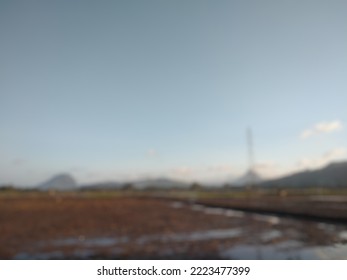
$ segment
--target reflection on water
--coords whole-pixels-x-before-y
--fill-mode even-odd
[[[340,243],[347,240],[347,229],[345,226],[332,224],[311,222],[307,224],[303,221],[287,218],[282,218],[273,215],[257,214],[247,214],[241,211],[219,208],[206,207],[202,205],[193,205],[192,209],[196,211],[202,211],[207,214],[224,215],[235,218],[242,218],[247,215],[256,221],[267,223],[267,227],[255,228],[256,232],[252,232],[251,228],[243,227],[243,234],[251,233],[253,238],[249,239],[245,238],[244,244],[238,244],[226,249],[221,250],[220,254],[222,258],[227,259],[347,259],[347,246]],[[322,236],[328,244],[330,238],[336,242],[330,241],[331,244],[324,246],[316,245],[321,242]],[[310,234],[311,240],[305,240],[305,230]],[[277,225],[281,225],[274,229],[272,227]]]
[[[58,259],[65,259],[67,258],[66,254],[62,251],[54,250],[56,251],[30,253],[24,252],[17,254],[14,258],[14,259],[21,260],[25,259],[26,260],[37,260]],[[78,248],[69,253],[68,256],[69,259],[93,259],[95,255],[95,250],[93,249]],[[118,255],[123,252],[120,248],[115,248],[111,250],[113,256],[114,255]]]
[[[253,260],[257,259],[272,260],[278,260],[282,259],[287,260],[291,259],[306,260],[324,259],[326,260],[347,259],[347,245],[325,246],[321,246],[305,247],[305,245],[299,242],[295,241],[287,241],[280,243],[276,244],[264,245],[238,245],[226,250],[221,253],[222,257],[228,259]]]
[[[33,244],[33,253],[23,252],[16,255],[14,259],[61,259],[65,258],[86,259],[94,258],[98,250],[107,249],[109,254],[115,257],[120,256],[128,246],[142,247],[148,245],[158,249],[158,256],[167,256],[174,255],[178,252],[185,252],[187,244],[202,242],[218,242],[219,246],[218,257],[225,259],[347,259],[347,245],[343,245],[347,240],[347,226],[300,220],[291,218],[282,218],[272,215],[254,214],[228,209],[207,207],[195,204],[190,205],[179,202],[175,202],[170,205],[173,209],[200,211],[207,215],[223,215],[230,218],[230,227],[223,229],[214,229],[184,233],[159,234],[134,237],[125,236],[115,237],[103,237],[87,238],[83,236],[66,238]],[[64,254],[65,247],[69,250],[68,256]]]
[[[255,220],[262,221],[266,222],[270,224],[278,224],[280,222],[280,218],[276,216],[270,215],[266,215],[254,214],[252,215]]]
[[[106,247],[113,246],[120,243],[124,243],[129,241],[129,237],[113,238],[107,237],[86,239],[84,238],[79,237],[77,238],[68,238],[56,240],[50,242],[50,245],[57,246],[69,246],[81,244],[86,247]],[[39,243],[42,245],[45,243]]]
[[[343,240],[347,240],[347,230],[345,231],[343,231],[339,233],[339,237]]]
[[[313,255],[309,255],[301,256],[299,252],[302,244],[296,241],[286,241],[281,243],[276,244],[264,245],[237,245],[229,249],[223,251],[221,254],[224,258],[229,259],[242,259],[244,260],[265,259],[315,259]]]
[[[217,230],[211,230],[201,231],[189,233],[182,233],[178,234],[162,235],[144,236],[132,241],[140,245],[156,241],[165,242],[174,242],[197,241],[201,241],[214,239],[218,239],[233,238],[238,236],[242,234],[242,229],[221,229]]]
[[[264,242],[268,242],[274,239],[279,238],[283,235],[282,234],[281,231],[277,230],[270,230],[270,231],[262,233],[260,236],[260,240],[262,240]]]
[[[60,259],[64,258],[64,253],[60,251],[51,251],[53,252],[40,253],[36,253],[32,254],[25,252],[18,253],[18,254],[14,256],[14,259],[20,260],[25,259],[25,260],[32,259],[44,260],[47,259]]]
[[[242,229],[235,229],[225,229],[200,231],[189,233],[185,233],[165,235],[148,235],[132,239],[128,237],[110,238],[112,237],[102,237],[86,239],[78,238],[68,238],[50,241],[51,242],[41,242],[37,244],[37,248],[43,248],[47,245],[55,247],[60,247],[79,246],[83,248],[87,248],[89,249],[74,250],[72,257],[85,259],[94,254],[92,248],[109,247],[129,243],[136,244],[140,246],[154,242],[170,243],[177,242],[192,242],[209,240],[235,238],[242,234]],[[63,258],[63,253],[58,251],[52,251],[54,252],[42,253],[37,253],[31,254],[24,252],[20,253],[15,256],[15,259],[49,259],[51,258],[56,259]]]
[[[206,214],[219,215],[225,215],[229,217],[238,217],[238,218],[246,216],[244,215],[246,214],[242,211],[228,209],[213,207],[208,207],[201,205],[197,204],[193,204],[191,207],[192,210],[197,211],[202,211]]]

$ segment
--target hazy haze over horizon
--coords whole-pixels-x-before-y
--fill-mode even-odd
[[[0,33],[1,39],[0,128],[1,134],[0,157],[0,184],[10,183],[22,185],[37,184],[58,173],[70,173],[81,183],[114,180],[132,180],[137,178],[166,177],[188,181],[226,181],[241,175],[248,167],[245,133],[248,126],[252,127],[255,146],[256,169],[267,178],[307,168],[315,168],[335,160],[344,160],[347,156],[347,133],[345,127],[347,120],[347,1],[293,1],[211,1],[198,0],[184,1],[133,1],[0,1]]]

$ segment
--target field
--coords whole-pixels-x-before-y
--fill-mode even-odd
[[[226,259],[263,258],[267,259],[278,258],[317,258],[317,254],[311,250],[328,246],[343,245],[346,239],[346,228],[344,224],[327,224],[315,221],[280,217],[273,215],[261,215],[253,213],[263,206],[262,210],[272,207],[270,212],[275,212],[283,205],[306,205],[302,199],[274,197],[251,198],[241,194],[228,197],[224,192],[223,199],[216,194],[203,192],[192,194],[172,193],[164,197],[163,193],[92,192],[58,193],[20,192],[12,192],[0,195],[0,259]],[[322,258],[343,258],[347,256],[344,251],[338,255],[327,255]],[[341,207],[347,204],[342,200],[336,213],[345,213]],[[328,206],[336,205],[336,201],[326,202]],[[253,212],[231,210],[233,209],[249,209]],[[316,205],[322,204],[316,196]]]

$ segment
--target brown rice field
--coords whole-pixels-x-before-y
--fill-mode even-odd
[[[344,244],[345,236],[337,235],[338,231],[345,232],[345,225],[327,225],[313,221],[262,215],[232,210],[232,206],[240,206],[241,201],[219,200],[199,201],[214,207],[208,207],[191,201],[145,197],[87,195],[79,192],[51,194],[47,193],[22,193],[0,196],[0,259],[226,259],[263,258],[267,259],[308,258],[316,258],[316,253],[295,254],[299,250],[305,250],[312,247]],[[252,254],[252,248],[259,246],[265,250],[262,256]],[[290,240],[290,246],[296,245],[284,254],[282,248]],[[244,201],[243,206],[247,206]]]

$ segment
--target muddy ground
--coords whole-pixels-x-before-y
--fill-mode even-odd
[[[325,196],[313,195],[311,196],[273,197],[266,196],[237,198],[230,198],[226,199],[222,198],[210,199],[201,199],[197,202],[214,207],[224,207],[253,212],[282,215],[314,220],[323,220],[335,222],[347,223],[347,196]]]
[[[307,258],[317,258],[310,253],[296,254],[298,248],[303,249],[313,246],[327,246],[338,243],[344,244],[347,234],[343,225],[330,226],[321,223],[280,218],[236,211],[228,209],[204,207],[195,203],[154,198],[124,197],[86,197],[82,195],[51,195],[47,194],[33,195],[24,195],[0,197],[0,259],[225,259],[264,258],[268,259]],[[261,246],[267,246],[262,256],[254,255],[262,251]],[[269,246],[278,246],[278,250],[273,251]],[[284,254],[282,250],[286,250],[290,253]],[[339,229],[343,234],[337,235]]]

